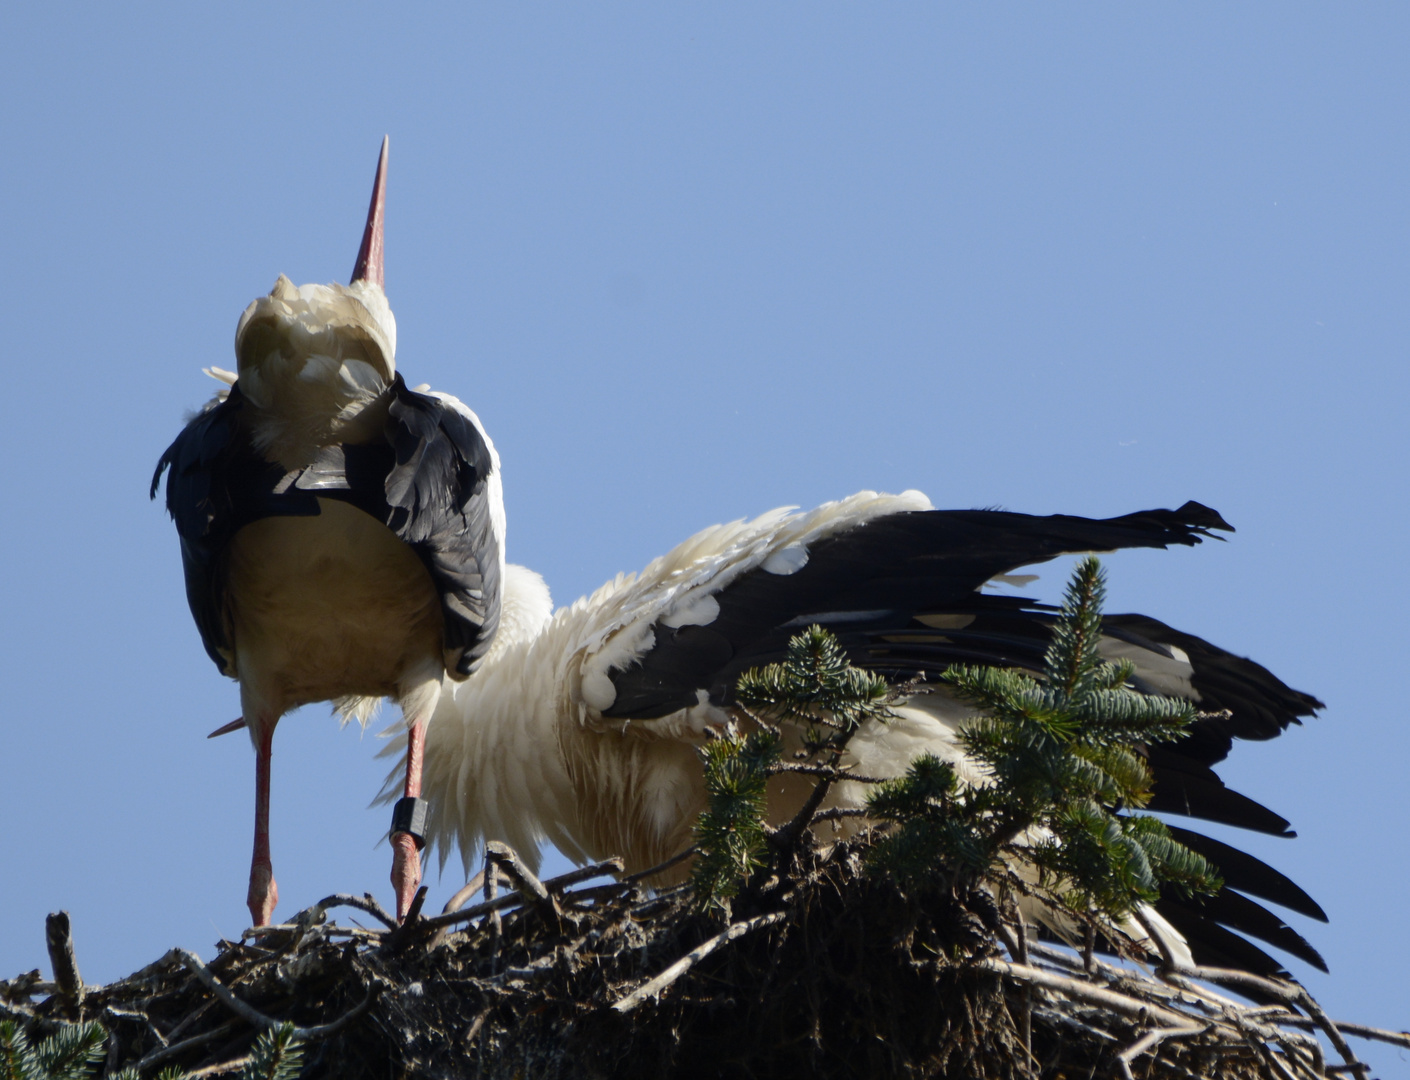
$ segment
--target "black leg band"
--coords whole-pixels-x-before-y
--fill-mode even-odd
[[[410,835],[415,842],[418,850],[424,847],[426,826],[430,804],[425,800],[417,797],[402,797],[394,806],[391,833],[404,832]]]

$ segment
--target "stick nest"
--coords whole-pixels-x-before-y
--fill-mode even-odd
[[[688,885],[653,891],[646,875],[591,885],[621,867],[610,861],[541,883],[503,845],[489,845],[484,902],[436,917],[414,913],[401,928],[369,897],[330,896],[286,924],[220,942],[210,963],[177,949],[125,979],[98,988],[59,971],[72,944],[58,941],[55,983],[42,982],[37,971],[0,984],[0,1018],[19,1020],[36,1037],[79,1019],[100,1021],[110,1032],[104,1075],[136,1065],[145,1077],[173,1064],[201,1077],[240,1070],[260,1029],[291,1021],[307,1043],[303,1077],[532,1077],[544,1079],[759,1076],[1028,1078],[1032,1077],[1275,1078],[1367,1075],[1345,1044],[1343,1031],[1410,1046],[1410,1036],[1330,1023],[1299,986],[1228,972],[1157,973],[1026,940],[983,889],[964,897],[908,895],[886,880],[862,873],[866,835],[830,847],[802,846],[787,873],[739,900],[728,921],[696,910]],[[382,925],[370,928],[333,922],[327,913],[341,906]],[[1221,981],[1266,1004],[1242,1005],[1205,985]],[[1316,1028],[1331,1042],[1329,1064]]]

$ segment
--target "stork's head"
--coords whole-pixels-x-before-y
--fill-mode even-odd
[[[348,420],[387,388],[395,374],[396,324],[383,290],[383,228],[388,141],[383,140],[365,232],[350,285],[295,285],[281,274],[269,294],[250,303],[238,321],[235,344],[240,392],[260,412],[271,416],[256,437],[281,458],[304,456],[279,445],[290,435],[302,442],[327,438],[326,425]]]

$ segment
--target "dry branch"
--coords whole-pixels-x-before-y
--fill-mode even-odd
[[[862,871],[870,840],[864,835],[824,846],[800,841],[785,879],[765,893],[741,895],[727,925],[696,909],[688,884],[648,893],[641,883],[682,860],[604,885],[592,879],[622,871],[612,860],[540,882],[509,849],[492,851],[479,888],[506,875],[513,889],[484,902],[407,924],[405,935],[340,926],[326,920],[326,910],[345,905],[381,918],[367,899],[338,893],[248,941],[222,943],[210,964],[179,949],[117,983],[86,987],[83,1017],[101,1019],[112,1033],[107,1071],[178,1066],[194,1076],[218,1076],[239,1069],[260,1029],[288,1021],[315,1044],[304,1077],[539,1077],[545,1080],[753,1075],[968,1077],[1026,1080],[1060,1076],[1154,1080],[1291,1080],[1364,1075],[1364,1066],[1335,1044],[1352,1035],[1410,1047],[1410,1034],[1329,1021],[1297,985],[1219,969],[1153,972],[1035,940],[1011,901],[988,896],[910,896]],[[34,972],[0,983],[0,1011],[42,1034],[70,1020],[71,998]],[[1246,1005],[1213,986],[1257,995],[1266,1004]]]

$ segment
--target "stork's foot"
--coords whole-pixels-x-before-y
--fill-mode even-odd
[[[391,881],[396,891],[396,915],[398,922],[404,920],[421,881],[422,875],[419,853],[415,839],[407,832],[398,831],[392,834],[390,839],[394,854]]]
[[[272,924],[272,914],[278,902],[278,889],[272,873],[271,864],[258,862],[252,864],[247,900],[247,905],[252,917],[254,926],[266,926]]]

